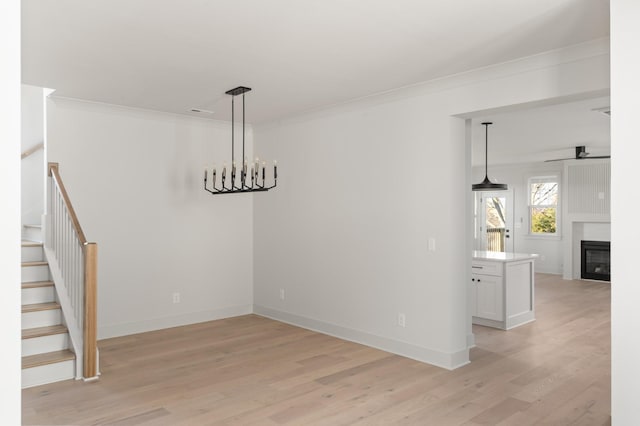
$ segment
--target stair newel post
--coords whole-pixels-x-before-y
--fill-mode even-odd
[[[92,378],[97,377],[98,373],[97,366],[97,244],[88,242],[84,245],[85,261],[84,315],[84,362],[83,366],[85,378]]]

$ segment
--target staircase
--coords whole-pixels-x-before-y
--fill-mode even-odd
[[[25,225],[23,232],[22,253],[22,389],[38,385],[74,378],[76,358],[71,349],[70,338],[56,293],[55,286],[52,280],[48,264],[45,259],[42,240],[42,231],[40,225]]]

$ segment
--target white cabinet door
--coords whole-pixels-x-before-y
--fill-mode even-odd
[[[472,274],[472,283],[475,287],[475,299],[474,316],[497,321],[504,321],[503,296],[503,292],[502,277],[484,275]]]

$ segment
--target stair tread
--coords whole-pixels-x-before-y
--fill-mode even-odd
[[[41,247],[43,246],[43,242],[34,241],[28,240],[22,240],[21,245],[23,247]]]
[[[44,261],[30,261],[26,262],[22,262],[22,264],[20,264],[24,267],[37,266],[43,266],[48,265],[48,262]]]
[[[33,282],[22,282],[22,289],[34,288],[45,287],[49,287],[54,285],[54,281],[37,281]]]
[[[30,304],[26,305],[22,305],[22,313],[34,312],[47,310],[60,309],[60,305],[56,302],[46,302],[48,303]]]
[[[59,324],[59,325],[40,327],[22,330],[22,339],[27,339],[66,333],[69,330],[63,325]]]
[[[30,368],[45,365],[71,360],[75,360],[75,354],[69,350],[58,351],[33,355],[22,357],[22,369]]]
[[[28,228],[42,228],[42,225],[40,224],[23,224],[23,227]]]

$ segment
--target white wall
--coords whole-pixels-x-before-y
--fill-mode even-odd
[[[98,338],[115,336],[249,313],[252,308],[252,197],[248,195],[210,195],[202,189],[204,166],[219,160],[218,165],[230,158],[230,124],[188,117],[52,97],[47,100],[48,161],[59,163],[61,176],[67,188],[87,238],[98,243]],[[173,292],[181,293],[181,303],[173,304]],[[248,152],[252,145],[250,128],[247,139]]]
[[[21,379],[20,356],[21,347],[20,332],[20,238],[20,158],[20,0],[4,0],[0,7],[0,50],[2,57],[2,65],[0,69],[0,152],[0,191],[4,205],[0,212],[0,281],[4,286],[0,304],[2,339],[2,348],[0,352],[1,404],[3,424],[21,424],[21,398],[20,383]]]
[[[466,233],[471,214],[467,210],[469,162],[465,149],[465,121],[451,116],[513,105],[588,92],[605,92],[609,84],[607,46],[594,45],[588,54],[585,46],[564,52],[555,52],[429,83],[256,128],[256,144],[267,149],[267,157],[279,159],[280,187],[272,194],[255,198],[254,225],[255,272],[254,277],[256,312],[450,368],[468,361],[467,332],[471,320],[465,303],[468,289],[471,249]],[[398,312],[406,314],[406,329],[396,325]],[[436,251],[428,251],[428,238],[436,239]],[[285,290],[285,301],[278,299],[281,287]]]
[[[535,261],[535,272],[562,274],[563,258],[563,248],[562,235],[558,237],[542,237],[529,235],[528,220],[528,179],[533,176],[545,176],[551,173],[557,173],[559,177],[559,182],[562,186],[562,180],[563,166],[561,161],[552,163],[538,163],[491,166],[489,170],[491,179],[499,182],[508,184],[508,188],[513,190],[514,210],[514,227],[511,231],[514,245],[514,252],[539,254],[539,256]],[[481,182],[484,177],[484,167],[473,168],[473,182]]]
[[[612,113],[612,218],[611,222],[612,244],[611,259],[613,267],[612,274],[612,424],[617,425],[637,425],[640,420],[640,405],[637,397],[640,393],[640,343],[638,325],[640,321],[640,286],[638,282],[638,252],[637,245],[640,238],[637,215],[638,158],[640,158],[640,131],[638,127],[638,113],[640,106],[638,76],[640,72],[640,58],[637,47],[640,36],[640,1],[611,0],[611,25]]]
[[[21,215],[23,224],[40,224],[42,215],[44,211],[44,182],[45,172],[44,149],[40,149],[21,161]],[[44,101],[42,88],[28,85],[21,85],[21,148],[23,152],[43,142],[44,134]]]

